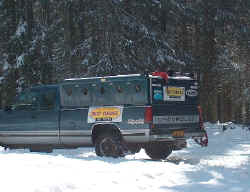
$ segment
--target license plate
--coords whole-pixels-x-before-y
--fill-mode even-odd
[[[173,137],[184,137],[184,131],[183,130],[181,131],[173,131],[172,134]]]

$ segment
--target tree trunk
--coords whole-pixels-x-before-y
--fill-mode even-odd
[[[213,122],[217,120],[217,115],[216,104],[217,106],[216,97],[217,93],[216,92],[216,82],[217,84],[215,73],[213,70],[214,65],[215,67],[216,61],[215,32],[215,22],[214,20],[215,16],[215,12],[212,5],[208,1],[204,1],[204,18],[205,22],[201,25],[202,27],[202,35],[201,54],[200,61],[202,65],[201,70],[203,78],[201,84],[201,94],[202,102],[206,102],[206,109],[204,109],[205,115],[207,117],[206,121],[211,121]]]
[[[26,18],[25,18],[27,22],[27,37],[30,42],[32,39],[32,33],[34,22],[33,7],[33,0],[26,0],[25,8],[26,10]]]
[[[9,43],[8,46],[8,52],[9,50],[7,61],[9,64],[8,73],[7,77],[5,77],[3,88],[4,91],[2,97],[3,95],[3,106],[7,106],[10,105],[16,95],[16,90],[17,84],[16,79],[17,81],[16,73],[16,69],[15,71],[16,65],[16,48],[13,44]],[[7,1],[8,11],[7,9],[8,14],[11,19],[9,25],[7,38],[10,38],[6,40],[10,42],[11,38],[15,33],[17,28],[18,22],[18,18],[17,16],[18,14],[16,1],[14,0],[9,0]]]
[[[167,32],[167,16],[168,12],[167,14],[168,6],[168,0],[162,0],[160,1],[161,3],[161,13],[160,20],[161,26],[160,24],[161,28],[161,31],[165,33]]]
[[[41,13],[41,19],[40,19],[42,24],[45,25],[50,25],[51,21],[50,20],[50,10],[51,12],[50,7],[50,1],[48,0],[44,0],[40,1],[42,6]]]
[[[53,68],[51,60],[52,60],[52,43],[49,37],[48,38],[47,37],[45,42],[44,40],[44,45],[46,48],[45,52],[42,56],[41,61],[41,82],[44,84],[49,84],[53,82]],[[49,32],[50,24],[51,26],[50,15],[51,11],[50,8],[51,2],[48,0],[44,0],[42,1],[41,2],[41,8],[42,6],[41,13],[40,22],[42,23],[44,27],[46,27]],[[52,34],[46,34],[49,36]]]
[[[72,61],[72,57],[71,53],[73,45],[72,33],[73,29],[73,20],[72,9],[73,3],[71,2],[67,2],[66,4],[65,2],[64,13],[64,35],[65,57],[65,62],[68,67],[69,71],[69,76],[74,76],[74,75],[76,72],[76,67]]]
[[[83,0],[80,0],[79,3],[79,8],[80,14],[79,12],[80,16],[80,17],[78,25],[80,32],[80,39],[83,40],[85,39],[85,22],[84,11],[85,9]]]
[[[250,103],[249,101],[246,105],[246,119],[245,123],[250,124]]]

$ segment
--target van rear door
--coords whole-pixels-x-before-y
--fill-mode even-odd
[[[169,78],[167,84],[160,78],[156,78],[152,77],[152,100],[153,122],[154,125],[151,131],[153,135],[154,134],[172,134],[173,136],[182,137],[186,135],[196,132],[200,132],[199,116],[198,105],[198,85],[196,81],[188,77],[177,77]]]

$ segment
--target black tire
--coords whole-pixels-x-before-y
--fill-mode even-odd
[[[173,145],[169,143],[151,143],[146,146],[145,147],[145,151],[148,156],[152,159],[158,160],[162,159],[166,159],[172,152],[173,148]]]
[[[115,158],[124,156],[121,144],[121,142],[120,138],[111,134],[104,134],[99,136],[98,136],[95,143],[95,149],[96,155],[103,157],[103,156],[108,157],[113,157]]]
[[[127,147],[129,152],[133,154],[139,153],[141,149],[141,146],[135,145],[128,145]]]

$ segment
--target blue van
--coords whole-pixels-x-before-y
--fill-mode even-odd
[[[133,153],[139,152],[143,147],[150,158],[157,159],[164,159],[171,154],[172,150],[178,150],[186,146],[186,139],[191,138],[199,140],[207,135],[203,127],[201,116],[198,104],[198,84],[194,79],[187,77],[170,77],[167,83],[162,78],[149,75],[133,74],[135,75],[124,75],[101,77],[67,79],[60,83],[55,85],[43,85],[30,88],[20,93],[11,106],[0,112],[0,145],[9,148],[28,148],[32,151],[43,151],[50,152],[56,148],[68,148],[87,147],[94,146],[97,156],[105,156],[118,157]]]

